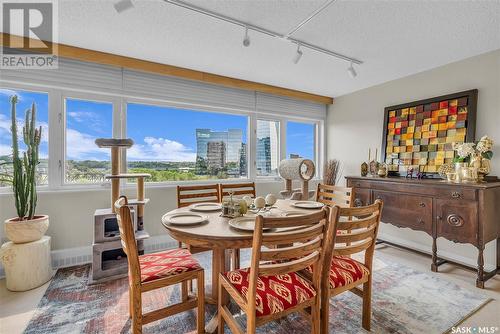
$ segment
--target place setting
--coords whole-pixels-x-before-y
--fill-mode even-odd
[[[180,213],[166,214],[162,217],[162,222],[169,225],[186,226],[196,225],[208,222],[209,218],[208,215],[206,215],[194,212],[178,212]]]

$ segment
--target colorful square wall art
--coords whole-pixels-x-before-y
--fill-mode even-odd
[[[475,132],[477,98],[478,90],[471,90],[428,99],[392,106],[385,108],[382,157],[386,164],[390,165],[390,170],[403,172],[409,167],[435,176],[440,166],[447,163],[452,163],[455,154],[452,148],[452,143],[474,142]]]

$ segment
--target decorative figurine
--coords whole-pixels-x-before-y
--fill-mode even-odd
[[[379,149],[376,149],[374,159],[369,162],[369,170],[370,174],[372,177],[377,176],[378,172],[379,164],[377,160],[378,150]],[[371,151],[370,149],[369,152],[369,158],[370,160]]]
[[[386,164],[380,164],[378,171],[378,176],[381,177],[386,177],[387,175],[387,168]]]
[[[361,165],[361,175],[362,177],[366,177],[368,174],[368,164],[365,162],[364,161]]]
[[[413,179],[413,175],[414,169],[413,167],[409,167],[407,170],[406,178],[408,178]]]

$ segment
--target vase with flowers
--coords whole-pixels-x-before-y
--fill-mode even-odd
[[[477,181],[482,182],[485,176],[490,173],[491,169],[490,161],[494,155],[492,149],[494,143],[492,139],[487,136],[483,136],[477,143],[472,142],[457,144],[459,143],[453,143],[453,148],[457,153],[454,159],[456,176],[456,182],[465,181]]]

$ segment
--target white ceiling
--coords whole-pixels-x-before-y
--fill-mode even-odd
[[[356,67],[359,75],[353,80],[346,72],[349,63],[306,49],[301,61],[296,65],[291,62],[296,46],[288,42],[257,33],[251,33],[251,47],[242,47],[244,29],[158,0],[134,0],[135,8],[119,14],[112,8],[115,1],[59,0],[59,39],[61,43],[159,62],[334,97],[500,48],[500,1],[345,1],[337,0],[293,36],[299,39],[362,60],[364,64]],[[324,0],[188,0],[192,4],[284,34],[326,1]]]

